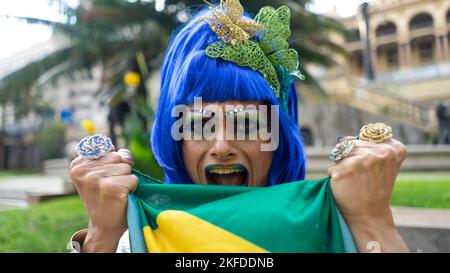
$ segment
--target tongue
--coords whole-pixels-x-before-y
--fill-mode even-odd
[[[211,179],[214,184],[223,185],[234,185],[234,186],[238,185],[242,185],[244,183],[245,175],[244,173],[235,173],[231,174],[211,174]]]

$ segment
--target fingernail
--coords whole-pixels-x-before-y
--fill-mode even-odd
[[[124,158],[128,160],[134,161],[133,160],[133,158],[130,153],[122,151],[117,152]]]
[[[346,136],[338,136],[336,140],[338,143],[342,141],[342,139],[346,138],[344,137]]]

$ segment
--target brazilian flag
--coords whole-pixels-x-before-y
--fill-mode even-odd
[[[188,185],[166,184],[136,171],[132,171],[139,179],[138,187],[134,194],[129,194],[127,217],[130,236],[131,252],[138,253],[146,252],[155,253],[261,253],[265,252],[284,253],[316,253],[357,252],[348,228],[335,205],[330,186],[330,179],[326,178],[314,181],[300,181],[269,187],[257,187],[202,185]]]

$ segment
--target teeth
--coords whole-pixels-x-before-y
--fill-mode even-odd
[[[218,174],[226,174],[239,173],[243,171],[241,170],[236,169],[230,170],[225,170],[217,169],[216,169],[209,170],[209,173]]]

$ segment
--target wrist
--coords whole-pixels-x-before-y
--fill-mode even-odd
[[[108,231],[102,230],[97,228],[89,227],[87,234],[82,246],[81,252],[86,253],[111,253],[116,251],[119,240],[125,230],[121,231]]]
[[[366,213],[359,215],[353,215],[349,216],[344,214],[344,217],[348,225],[360,229],[367,231],[367,232],[376,233],[380,231],[388,231],[396,228],[395,227],[392,212],[389,207],[381,212],[375,213]]]
[[[405,243],[395,225],[391,213],[390,216],[366,218],[352,219],[347,220],[347,223],[351,231],[359,252],[370,252],[374,253],[387,252],[409,252],[409,251]]]

